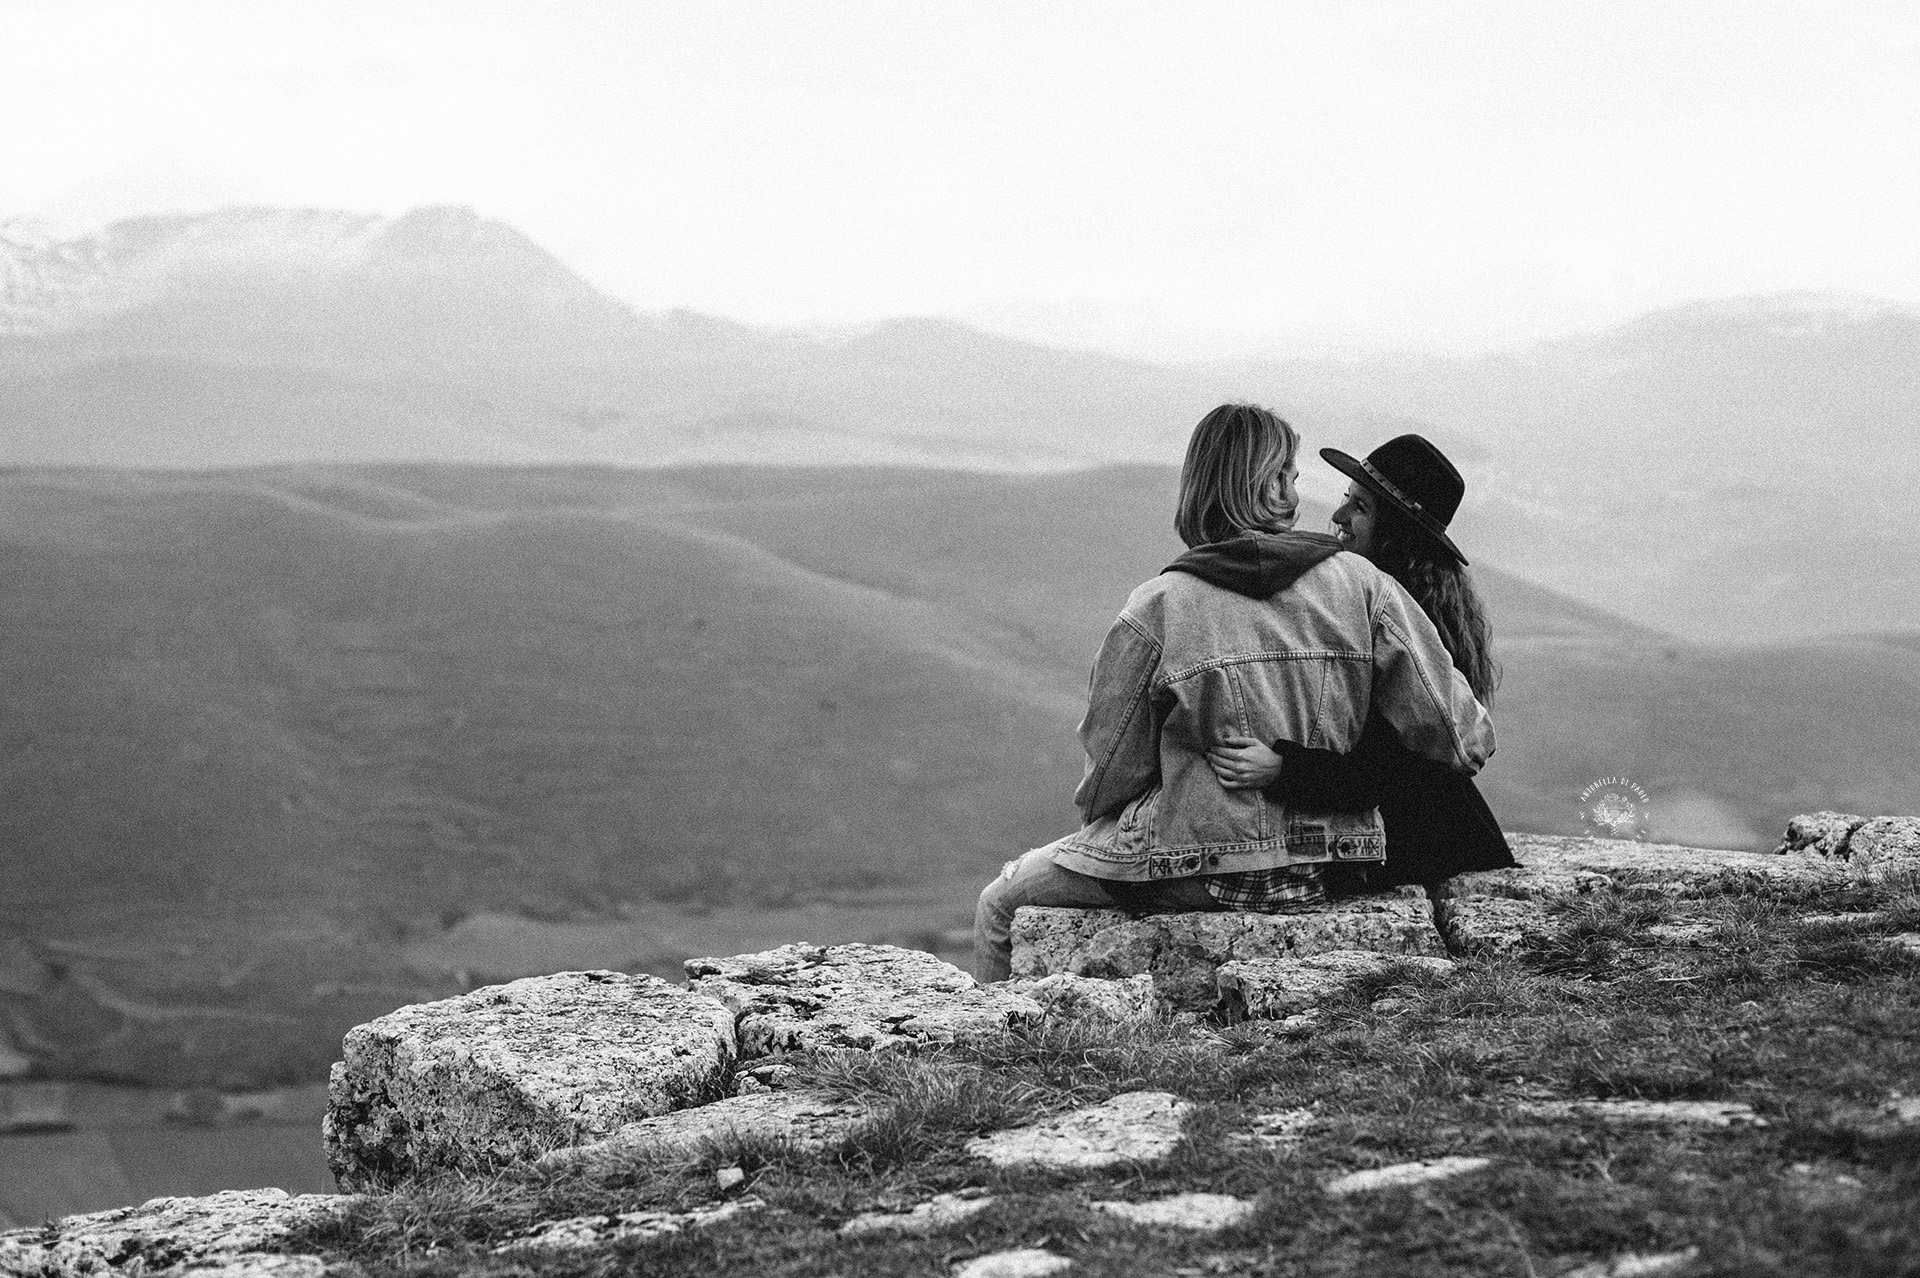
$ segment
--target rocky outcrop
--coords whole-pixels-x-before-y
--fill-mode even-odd
[[[1218,996],[1217,973],[1224,963],[1301,958],[1337,950],[1367,950],[1390,954],[1438,957],[1446,953],[1427,898],[1419,889],[1352,899],[1332,909],[1293,914],[1222,912],[1155,915],[1136,919],[1118,912],[1029,907],[1017,910],[1012,930],[1014,974],[1038,978],[1056,972],[1113,979],[1150,974],[1157,1000],[1168,1008],[1200,1012],[1212,1009]]]
[[[1846,862],[1853,873],[1869,882],[1882,882],[1895,874],[1920,874],[1920,817],[1890,817],[1869,818],[1828,811],[1799,815],[1790,820],[1776,854],[1798,854],[1822,860]]]
[[[1848,859],[1855,871],[1870,882],[1882,882],[1899,874],[1920,875],[1920,819],[1901,817],[1884,817],[1867,821],[1853,831],[1847,842]]]
[[[1851,881],[1851,868],[1816,857],[1798,857],[1580,837],[1509,835],[1518,867],[1458,876],[1435,906],[1449,949],[1456,954],[1507,951],[1539,941],[1553,932],[1555,911],[1563,903],[1602,889],[1619,888],[1684,899],[1757,885],[1816,886]]]
[[[601,971],[528,978],[434,1003],[405,1007],[349,1032],[330,1081],[330,1103],[323,1129],[330,1167],[343,1188],[372,1188],[432,1169],[480,1169],[607,1137],[629,1122],[692,1105],[718,1091],[734,1053],[733,1014],[717,1000],[652,977]]]
[[[1033,980],[1013,980],[1010,987],[1032,999],[1042,1007],[1049,1020],[1082,1020],[1114,1023],[1150,1017],[1156,1011],[1152,976],[1146,973],[1123,979],[1109,979],[1081,976],[1060,972]]]
[[[1775,850],[1775,854],[1802,853],[1835,859],[1845,859],[1848,840],[1854,831],[1866,821],[1863,817],[1830,811],[1797,815],[1789,820],[1781,843]]]
[[[1398,972],[1417,970],[1443,974],[1454,969],[1452,961],[1424,956],[1387,955],[1372,951],[1338,950],[1296,959],[1235,960],[1221,965],[1216,972],[1217,1006],[1229,1020],[1281,1019],[1305,1012],[1371,982]]]
[[[866,1050],[927,1042],[949,1042],[966,1035],[1005,1029],[1011,1023],[1038,1022],[1043,1009],[1031,999],[1004,988],[979,985],[970,975],[928,953],[872,943],[830,946],[794,944],[757,954],[688,960],[685,964],[693,990],[720,1001],[736,1016],[740,1059],[748,1060],[780,1052],[833,1048]]]
[[[290,1195],[279,1188],[226,1192],[198,1198],[157,1198],[141,1206],[67,1218],[44,1227],[0,1234],[0,1273],[12,1278],[67,1278],[114,1273],[143,1274],[163,1272],[318,1275],[324,1267],[318,1257],[285,1255],[285,1247],[295,1232],[318,1225],[349,1209],[355,1199],[330,1195]]]

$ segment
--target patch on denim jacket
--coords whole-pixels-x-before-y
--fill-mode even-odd
[[[1370,813],[1363,817],[1347,814],[1326,817],[1290,815],[1287,825],[1286,846],[1290,860],[1380,861],[1385,859],[1386,851],[1384,834]]]
[[[1150,856],[1147,863],[1149,878],[1156,879],[1191,876],[1202,872],[1209,861],[1204,853],[1195,852],[1180,855],[1158,854]]]

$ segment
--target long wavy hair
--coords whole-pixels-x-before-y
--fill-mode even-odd
[[[1298,502],[1285,492],[1274,491],[1272,480],[1293,465],[1300,439],[1294,429],[1271,410],[1252,404],[1224,404],[1208,413],[1193,430],[1182,469],[1174,528],[1188,547],[1225,540],[1244,530],[1284,531],[1293,527]]]
[[[1477,698],[1490,708],[1502,671],[1491,657],[1492,633],[1486,609],[1465,568],[1388,502],[1378,501],[1374,525],[1373,563],[1398,581],[1432,620],[1453,660]]]

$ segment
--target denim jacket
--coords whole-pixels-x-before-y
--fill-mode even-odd
[[[1261,789],[1225,790],[1206,761],[1206,748],[1232,734],[1342,752],[1353,749],[1371,712],[1408,750],[1469,776],[1494,750],[1492,723],[1453,664],[1432,622],[1396,581],[1319,533],[1250,533],[1216,547],[1261,564],[1273,594],[1239,580],[1229,588],[1191,570],[1164,572],[1136,589],[1106,637],[1091,672],[1088,710],[1078,730],[1088,759],[1075,799],[1086,825],[1050,847],[1056,863],[1107,880],[1144,880],[1342,860],[1378,861],[1386,852],[1379,812],[1296,811]]]

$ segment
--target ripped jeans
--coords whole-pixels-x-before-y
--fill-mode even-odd
[[[1120,882],[1105,880],[1059,867],[1044,850],[1035,850],[1007,863],[1001,874],[982,891],[977,904],[974,931],[974,975],[983,984],[1009,978],[1011,950],[1010,930],[1015,910],[1023,906],[1050,906],[1084,908],[1115,908],[1147,913],[1220,911],[1222,907],[1198,876],[1143,882]]]

